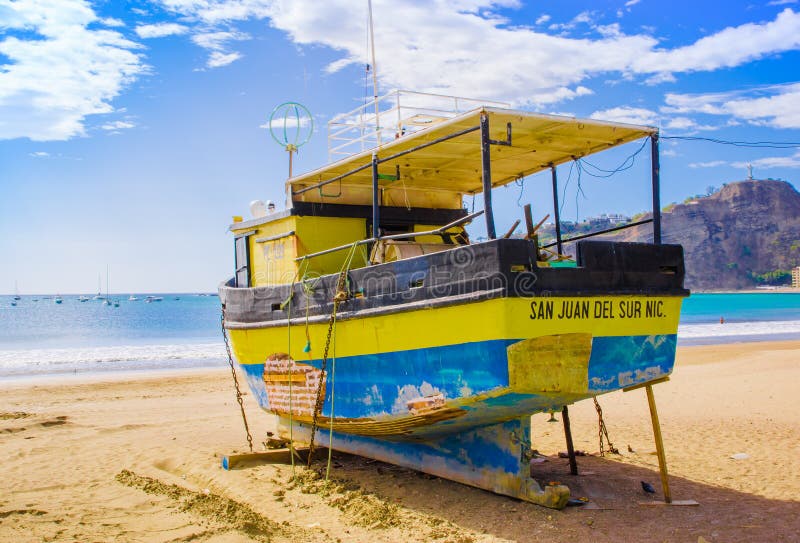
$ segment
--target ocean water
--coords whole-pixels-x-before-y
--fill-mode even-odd
[[[217,296],[190,294],[155,294],[164,300],[145,303],[145,295],[136,295],[140,300],[129,301],[129,294],[112,297],[119,302],[119,307],[107,306],[100,300],[79,301],[77,295],[64,295],[62,304],[55,304],[52,296],[22,296],[14,307],[10,296],[0,297],[0,379],[35,375],[114,371],[126,371],[199,367],[218,367],[227,363],[220,325],[220,302]]]
[[[800,293],[768,292],[754,293],[706,293],[694,294],[684,301],[679,328],[679,345],[723,343],[727,342],[800,339]]]
[[[142,295],[138,301],[128,301],[128,294],[115,297],[120,307],[109,307],[98,301],[79,302],[77,295],[63,296],[63,304],[55,304],[52,298],[25,296],[13,307],[11,296],[0,296],[0,380],[44,375],[115,371],[130,371],[200,367],[223,367],[227,362],[220,326],[220,305],[217,296],[185,294],[162,294],[163,301],[146,303]],[[741,341],[800,339],[800,293],[767,293],[750,294],[695,294],[684,301],[679,331],[679,345],[708,344]]]

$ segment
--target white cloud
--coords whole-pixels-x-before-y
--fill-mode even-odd
[[[674,117],[665,119],[665,128],[672,130],[691,131],[703,131],[718,130],[718,126],[698,124],[696,121],[690,118],[681,116]]]
[[[673,73],[663,72],[662,73],[658,73],[650,77],[645,80],[645,84],[650,85],[659,85],[663,83],[673,83],[677,81]]]
[[[37,152],[33,152],[29,153],[29,156],[39,158],[46,158],[51,156],[48,152],[40,151],[35,151]]]
[[[309,126],[311,120],[307,117],[300,117],[299,119],[295,116],[287,116],[284,120],[283,116],[279,118],[276,116],[271,123],[269,121],[259,126],[259,128],[279,130],[283,130],[284,127],[291,128],[304,127]]]
[[[125,129],[129,129],[135,127],[135,123],[128,121],[114,121],[103,124],[100,128],[104,130],[111,131],[115,131]]]
[[[639,3],[642,0],[629,0],[625,3],[625,7],[631,7]]]
[[[100,21],[88,2],[81,0],[0,0],[0,29],[5,35],[0,44],[0,54],[8,58],[8,63],[0,66],[0,140],[26,137],[38,141],[67,139],[85,134],[84,122],[87,116],[113,112],[111,101],[147,69],[136,51],[140,46],[112,30],[87,28]]]
[[[798,0],[773,0],[767,3],[768,6],[777,6],[794,4],[798,3]]]
[[[538,25],[542,25],[550,21],[551,20],[551,16],[547,14],[542,14],[541,16],[536,19],[535,24]]]
[[[674,117],[667,122],[667,127],[673,129],[690,129],[695,128],[696,124],[693,120],[686,117]]]
[[[242,57],[240,53],[230,51],[229,42],[246,40],[251,37],[241,32],[225,31],[206,31],[192,36],[192,41],[199,46],[210,51],[210,54],[206,64],[206,68],[215,68],[228,65]]]
[[[226,31],[217,31],[215,32],[208,32],[196,34],[192,36],[192,41],[196,44],[203,48],[215,51],[220,51],[224,50],[230,41],[250,39],[248,35],[242,33]]]
[[[589,24],[593,23],[593,15],[590,11],[585,11],[578,14],[572,21],[573,23],[578,24],[582,23]]]
[[[735,162],[730,165],[737,168],[745,168],[749,165],[751,165],[755,168],[772,169],[770,168],[800,168],[800,152],[793,154],[795,155],[780,157],[766,157],[744,162]]]
[[[590,115],[590,118],[594,119],[638,125],[656,126],[658,120],[658,114],[651,110],[643,108],[639,108],[623,106],[595,112]]]
[[[261,19],[269,17],[274,7],[274,0],[160,0],[161,4],[170,11],[194,17],[207,24],[213,25],[250,19]],[[303,7],[311,12],[317,7],[317,3],[312,3]]]
[[[208,58],[206,66],[209,68],[215,68],[225,66],[241,58],[241,54],[237,52],[228,53],[224,53],[217,51],[213,51]]]
[[[415,0],[375,0],[373,4],[379,74],[384,88],[406,88],[511,101],[516,106],[540,107],[569,100],[581,94],[575,90],[589,79],[606,73],[632,79],[641,76],[651,85],[674,81],[676,74],[735,66],[769,55],[800,48],[800,16],[787,8],[772,21],[730,27],[682,47],[669,49],[648,33],[625,35],[618,25],[597,26],[597,13],[585,10],[565,24],[550,24],[550,31],[563,32],[582,24],[599,33],[599,38],[573,38],[511,25],[496,13],[497,7],[517,7],[517,1],[461,0],[421,3]],[[328,65],[329,73],[353,64],[369,63],[365,45],[366,4],[344,0],[332,0],[323,3],[306,0],[156,0],[167,10],[196,26],[202,33],[235,32],[235,22],[265,18],[297,45],[325,45],[342,55]],[[233,53],[231,46],[212,48],[195,40],[198,44],[227,56]],[[550,22],[542,14],[536,23]],[[511,56],[507,51],[525,51]],[[637,2],[629,1],[626,10]],[[216,62],[224,57],[216,54]]]
[[[127,25],[121,20],[116,18],[109,17],[103,18],[98,21],[105,26],[116,27],[123,27]]]
[[[713,161],[693,163],[687,164],[691,168],[710,168],[729,165],[726,161],[718,160]]]
[[[671,50],[658,49],[652,48],[647,51],[640,51],[641,55],[631,60],[630,66],[633,71],[641,73],[666,73],[707,71],[736,66],[775,53],[800,48],[800,15],[787,8],[779,14],[774,21],[761,24],[749,23],[734,27],[729,27],[709,36],[702,38],[693,44]]]
[[[668,113],[697,113],[732,117],[728,124],[743,121],[758,125],[763,125],[779,128],[793,129],[800,128],[800,82],[781,85],[775,85],[730,92],[702,94],[681,94],[671,93],[666,95],[665,101],[667,105],[663,110]]]
[[[595,23],[596,15],[588,11],[580,12],[569,23],[550,25],[557,32],[580,24],[603,33],[595,39],[558,36],[528,28],[510,27],[494,11],[500,4],[491,0],[462,0],[458,2],[419,3],[413,0],[375,0],[374,15],[379,74],[384,86],[474,96],[511,101],[514,105],[538,107],[569,100],[581,94],[575,90],[591,78],[606,74],[616,74],[632,79],[641,76],[651,84],[673,81],[676,74],[735,66],[769,55],[800,48],[800,16],[787,7],[772,21],[730,27],[702,38],[691,44],[670,49],[648,34],[624,35],[619,26],[609,25],[598,27]],[[352,63],[360,64],[370,62],[364,45],[366,10],[365,4],[343,0],[331,0],[325,3],[295,0],[160,0],[163,7],[186,20],[193,20],[197,26],[221,32],[230,32],[236,22],[251,19],[267,19],[274,28],[286,32],[290,40],[299,45],[322,45],[339,52],[341,56],[329,64],[328,71],[336,71]],[[231,54],[231,50],[217,48],[220,53]],[[507,51],[525,51],[511,56]],[[510,1],[501,5],[515,6]]]
[[[184,25],[173,23],[158,23],[152,24],[138,25],[135,29],[135,31],[139,37],[144,39],[165,37],[167,36],[185,34],[189,29]]]
[[[596,31],[602,36],[611,38],[618,37],[622,35],[621,29],[619,23],[615,23],[607,25],[600,25],[596,27]]]

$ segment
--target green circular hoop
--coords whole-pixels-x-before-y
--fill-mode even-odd
[[[308,142],[314,129],[313,117],[308,109],[302,104],[295,102],[285,102],[275,107],[270,115],[268,123],[270,134],[277,143],[285,147],[292,147],[297,148]],[[277,113],[285,108],[283,119],[283,139],[279,138],[275,133],[273,122]],[[304,114],[309,120],[310,125],[307,135],[301,141],[301,119]],[[296,122],[293,142],[289,136],[288,122],[293,111]]]

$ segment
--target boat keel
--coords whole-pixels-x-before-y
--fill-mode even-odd
[[[356,435],[337,433],[334,428],[332,443],[330,433],[325,429],[318,429],[315,441],[321,446],[331,445],[333,449],[370,458],[413,469],[433,475],[537,504],[549,508],[564,509],[570,496],[569,488],[556,482],[543,486],[530,476],[530,415],[508,421],[456,434],[449,434],[420,441],[391,441]],[[309,441],[311,431],[308,426],[295,423],[293,434],[295,441]],[[289,435],[288,420],[281,418],[282,434]]]

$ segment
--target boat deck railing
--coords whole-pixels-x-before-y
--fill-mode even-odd
[[[383,144],[408,134],[419,131],[465,112],[484,106],[496,108],[511,108],[509,103],[468,98],[447,95],[400,90],[396,90],[370,101],[348,112],[336,116],[328,122],[328,144],[329,160],[333,161],[379,147]]]

